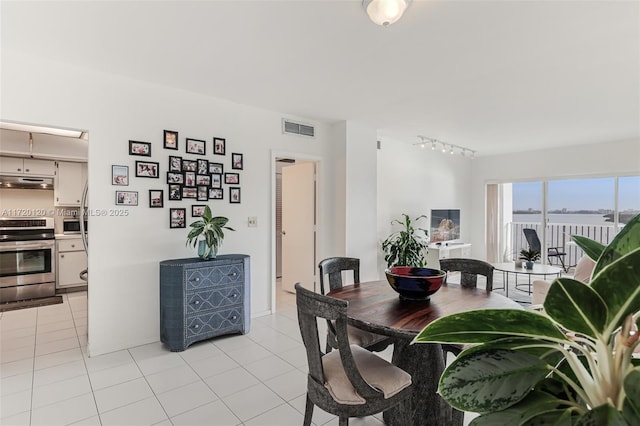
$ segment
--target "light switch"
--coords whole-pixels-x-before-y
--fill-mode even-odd
[[[257,217],[248,217],[248,227],[257,227]]]

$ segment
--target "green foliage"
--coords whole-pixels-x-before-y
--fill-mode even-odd
[[[192,245],[195,249],[200,237],[204,238],[206,249],[199,257],[207,259],[211,253],[216,254],[224,238],[224,233],[223,228],[234,232],[234,229],[227,226],[228,218],[219,216],[213,217],[210,207],[206,205],[202,217],[198,220],[190,224],[191,229],[188,234],[186,245]]]
[[[640,319],[640,215],[629,222],[607,247],[579,236],[573,239],[596,263],[590,285],[568,278],[558,278],[551,286],[544,303],[544,311],[540,313],[522,310],[484,310],[465,312],[438,319],[423,329],[413,342],[465,343],[472,345],[460,354],[440,377],[439,392],[453,407],[482,414],[471,422],[472,426],[505,425],[640,426],[640,368],[631,353],[640,345],[638,330]]]
[[[520,259],[528,261],[534,262],[540,259],[540,252],[532,249],[522,249],[520,253]]]
[[[424,251],[428,245],[427,237],[428,231],[422,228],[414,228],[413,222],[428,218],[424,215],[417,217],[412,221],[407,214],[403,214],[405,221],[393,220],[391,224],[399,224],[405,228],[390,235],[382,244],[382,248],[385,253],[385,259],[388,267],[395,266],[401,266],[424,267],[426,263],[424,256]]]

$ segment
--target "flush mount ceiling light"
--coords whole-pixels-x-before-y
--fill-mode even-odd
[[[88,140],[87,133],[79,130],[56,128],[29,124],[16,122],[0,121],[0,129],[19,131],[33,133],[40,133],[73,138]]]
[[[394,23],[400,19],[405,11],[411,3],[411,0],[363,0],[362,4],[366,11],[369,17],[375,24],[386,27]]]

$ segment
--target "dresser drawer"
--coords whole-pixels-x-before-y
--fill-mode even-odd
[[[204,311],[223,308],[241,303],[243,300],[243,287],[239,285],[203,290],[187,294],[186,299],[186,315],[197,314]]]
[[[194,269],[186,269],[185,274],[186,292],[194,291],[209,287],[224,286],[232,284],[242,284],[244,280],[243,267],[243,263],[235,263],[211,267]]]
[[[235,329],[240,330],[243,326],[243,310],[242,305],[238,307],[191,316],[186,319],[186,333],[185,338],[188,343],[192,339],[200,340],[209,336],[216,336],[224,332]]]

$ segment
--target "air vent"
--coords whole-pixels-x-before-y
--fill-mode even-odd
[[[305,124],[292,121],[291,120],[283,119],[283,133],[294,134],[310,137],[315,137],[315,129],[313,126]]]

